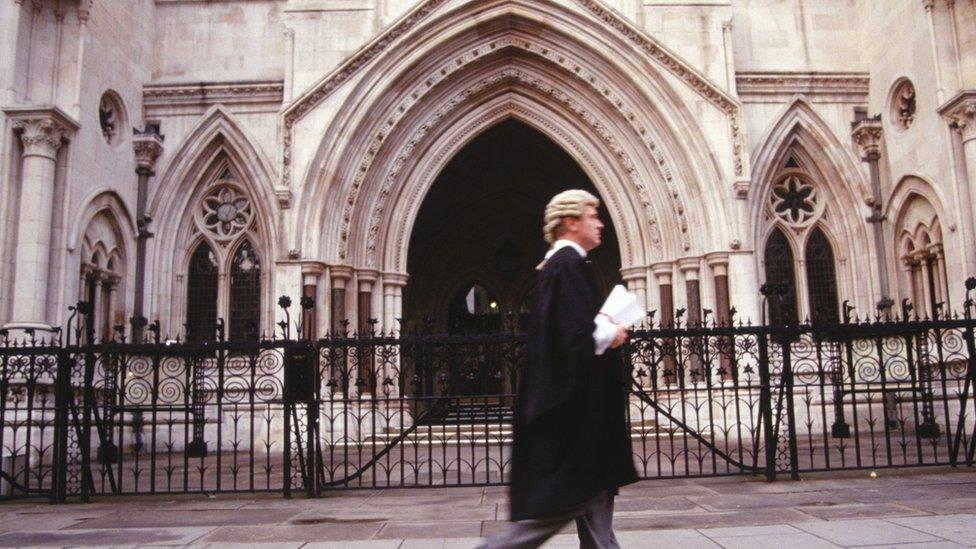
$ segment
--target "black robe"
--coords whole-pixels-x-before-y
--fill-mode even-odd
[[[626,415],[628,378],[618,349],[609,349],[601,356],[595,356],[594,319],[603,301],[594,278],[591,265],[570,246],[557,250],[546,262],[540,274],[528,337],[528,363],[520,381],[516,410],[511,483],[511,519],[520,520],[544,517],[574,510],[604,490],[613,490],[636,479]]]

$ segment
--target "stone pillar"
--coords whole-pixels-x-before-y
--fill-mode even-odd
[[[678,269],[682,274],[685,282],[687,311],[686,314],[686,326],[691,327],[698,326],[702,320],[701,292],[699,278],[700,258],[684,258],[678,261]]]
[[[357,300],[357,331],[364,335],[372,333],[375,329],[375,319],[373,315],[373,303],[372,298],[373,286],[380,274],[374,270],[362,270],[357,272],[358,289]]]
[[[863,119],[852,123],[852,136],[860,149],[862,161],[868,163],[873,197],[872,212],[867,221],[873,225],[873,230],[876,253],[876,267],[878,271],[878,279],[881,296],[876,305],[877,310],[887,315],[891,315],[891,307],[894,303],[891,297],[887,258],[887,249],[884,238],[883,223],[885,219],[883,213],[882,196],[878,163],[881,155],[880,148],[883,131],[880,114],[873,117]]]
[[[965,181],[960,182],[960,195],[968,198],[966,208],[960,208],[962,221],[965,226],[964,234],[968,234],[971,239],[976,232],[973,215],[976,210],[976,156],[976,90],[970,89],[958,94],[939,110],[950,126],[958,135],[962,150],[962,163],[964,167]],[[966,242],[968,268],[973,268],[970,258],[972,253],[972,242]],[[976,276],[976,272],[963,273],[963,276]]]
[[[331,318],[330,329],[333,334],[341,334],[348,329],[342,324],[348,321],[346,307],[346,285],[352,276],[352,271],[350,267],[346,266],[333,266],[331,269],[332,286],[331,295]]]
[[[151,219],[146,213],[149,178],[155,175],[154,166],[163,149],[162,145],[163,137],[158,134],[158,128],[150,126],[144,132],[134,131],[133,146],[136,161],[137,187],[136,221],[138,230],[136,248],[133,315],[130,319],[133,342],[141,342],[144,337],[144,329],[148,321],[144,315],[145,286],[146,240],[154,235],[147,229]]]
[[[385,334],[394,335],[399,335],[401,328],[400,323],[403,314],[402,307],[402,299],[403,291],[408,279],[408,274],[394,273],[383,273],[383,325],[382,329]]]
[[[729,254],[722,252],[716,252],[705,255],[705,261],[711,270],[714,283],[715,300],[714,321],[716,326],[731,326],[734,320],[730,311],[730,304],[728,274]],[[719,364],[718,379],[723,380],[736,379],[736,372],[732,372],[733,364],[732,357],[735,352],[734,341],[730,338],[724,338],[718,348],[719,356]]]
[[[308,340],[313,340],[318,337],[319,307],[318,289],[320,277],[324,271],[323,265],[316,263],[306,263],[302,265],[302,298],[311,300],[311,309],[302,308],[302,330],[301,337]]]
[[[116,313],[119,308],[118,293],[121,277],[114,274],[109,274],[105,283],[107,291],[107,300],[104,306],[106,317],[108,339],[113,339],[115,326],[120,325],[124,326],[124,320],[120,323],[116,317]]]
[[[937,103],[944,102],[945,96],[941,72],[941,65],[938,50],[936,34],[936,26],[934,16],[934,10],[935,0],[922,0],[923,7],[926,14],[929,29],[930,45],[932,50],[933,60],[933,66],[937,88]]]
[[[79,126],[57,109],[5,111],[13,120],[12,128],[19,133],[23,146],[21,187],[19,209],[19,223],[15,240],[16,249],[11,321],[5,326],[9,329],[29,328],[50,330],[52,325],[47,313],[49,290],[50,253],[57,153],[64,140]]]
[[[379,273],[374,270],[362,270],[357,272],[358,291],[357,298],[357,333],[362,337],[368,337],[374,334],[376,321],[372,314],[373,308],[372,292],[374,283],[378,280]],[[374,349],[367,347],[362,347],[358,356],[359,376],[364,383],[361,387],[360,393],[367,393],[374,394],[378,383],[382,381],[375,368],[375,358]]]
[[[647,267],[630,267],[621,270],[621,276],[628,290],[635,294],[639,306],[646,311],[648,303],[647,298],[647,280],[646,275],[647,271]]]
[[[663,263],[657,263],[651,266],[652,271],[656,279],[659,289],[659,294],[660,310],[658,316],[658,321],[661,328],[669,328],[673,327],[674,321],[674,306],[672,286],[672,280],[673,266],[671,262],[665,262]]]
[[[94,299],[91,304],[92,310],[93,331],[96,341],[105,341],[106,335],[104,331],[105,321],[104,293],[103,289],[106,279],[105,272],[99,271],[94,275],[93,282],[94,289],[93,291]]]
[[[714,320],[717,325],[728,325],[732,320],[730,312],[731,308],[729,290],[728,272],[729,254],[722,252],[716,252],[705,255],[705,260],[711,271],[714,282],[715,302]]]

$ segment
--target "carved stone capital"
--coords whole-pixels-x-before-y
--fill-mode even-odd
[[[136,133],[133,138],[133,147],[136,161],[137,171],[152,171],[158,158],[163,151],[163,137],[153,132],[149,133]]]
[[[873,117],[865,118],[852,124],[852,138],[858,146],[860,150],[861,156],[864,160],[870,161],[880,159],[880,146],[883,135],[883,129],[879,115]]]
[[[63,141],[68,139],[79,128],[78,124],[57,108],[45,109],[10,109],[4,110],[12,120],[12,128],[19,133],[24,149],[24,156],[41,156],[54,159]]]
[[[391,287],[405,287],[409,278],[409,274],[394,272],[384,272],[382,274],[384,286]]]
[[[960,133],[964,143],[971,140],[976,139],[976,90],[967,90],[958,94],[947,102],[944,106],[939,109],[940,114],[945,118],[950,127],[954,129]]]

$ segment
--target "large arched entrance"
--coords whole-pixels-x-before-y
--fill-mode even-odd
[[[536,266],[548,249],[541,232],[543,208],[551,197],[562,190],[580,188],[598,193],[579,165],[555,143],[533,128],[513,119],[508,119],[483,132],[455,155],[438,176],[423,202],[410,238],[408,258],[409,281],[404,291],[404,316],[406,329],[425,322],[449,333],[487,332],[520,327],[526,319],[536,280]],[[606,290],[618,279],[621,263],[616,234],[603,205],[601,215],[606,225],[603,244],[591,254],[600,285]]]

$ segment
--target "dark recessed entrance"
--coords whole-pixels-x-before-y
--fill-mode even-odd
[[[404,328],[410,330],[427,321],[436,331],[454,333],[485,333],[516,327],[525,322],[536,280],[535,268],[548,248],[542,236],[542,216],[546,203],[555,193],[572,188],[583,188],[600,196],[581,168],[562,148],[533,128],[514,120],[508,120],[489,129],[463,148],[442,171],[423,202],[410,240],[408,262],[409,281],[404,294]],[[591,254],[601,286],[606,290],[619,279],[620,260],[617,239],[605,207],[601,206],[601,216],[606,226],[602,245]]]

